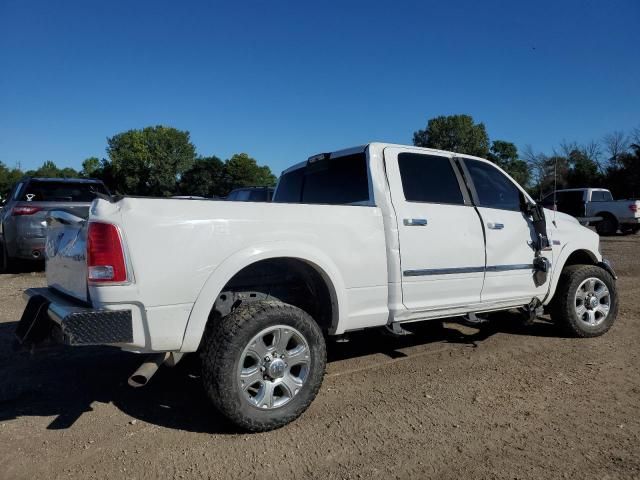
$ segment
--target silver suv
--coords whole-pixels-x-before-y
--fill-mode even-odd
[[[26,177],[16,184],[7,198],[3,203],[3,207],[0,211],[0,271],[9,269],[15,259],[33,260],[43,259],[46,235],[46,217],[49,210],[62,210],[84,218],[88,217],[89,207],[98,194],[110,195],[102,181],[91,179],[80,179],[42,178]]]

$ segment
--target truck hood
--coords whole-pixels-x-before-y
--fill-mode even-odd
[[[547,223],[548,232],[550,232],[552,241],[559,241],[562,248],[571,243],[576,248],[587,250],[594,254],[600,262],[599,245],[600,239],[599,235],[590,229],[580,224],[576,218],[567,214],[551,210],[545,209],[545,215]]]

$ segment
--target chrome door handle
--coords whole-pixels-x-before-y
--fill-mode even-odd
[[[500,230],[504,228],[504,224],[500,223],[497,223],[489,222],[487,225],[489,229]]]
[[[426,226],[428,222],[427,223],[427,219],[413,218],[409,219],[405,218],[403,222],[405,226]]]

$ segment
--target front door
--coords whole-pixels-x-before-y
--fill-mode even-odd
[[[484,225],[486,236],[486,274],[481,296],[483,303],[488,302],[518,300],[525,304],[534,297],[544,295],[548,289],[548,281],[537,285],[533,267],[536,237],[531,218],[523,212],[524,194],[511,179],[489,162],[465,158],[461,159],[466,173],[471,178],[472,194]],[[551,250],[542,253],[551,261]]]
[[[402,275],[402,295],[405,308],[416,311],[438,310],[479,303],[483,283],[485,260],[485,246],[481,222],[450,156],[409,148],[387,147],[384,151],[385,164],[389,182],[393,207],[397,218]]]

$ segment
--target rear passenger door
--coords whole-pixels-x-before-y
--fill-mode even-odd
[[[438,153],[429,153],[424,150],[393,147],[387,147],[384,151],[385,166],[387,171],[393,207],[395,211],[399,238],[402,275],[402,293],[404,306],[412,310],[440,310],[479,303],[483,282],[485,259],[485,249],[482,226],[461,178],[454,165],[452,157]]]
[[[541,285],[535,284],[533,264],[535,253],[534,243],[537,237],[531,220],[522,210],[524,195],[511,179],[489,162],[465,158],[460,160],[466,174],[471,180],[470,184],[475,203],[483,221],[486,235],[486,268],[485,279],[481,297],[483,303],[500,302],[515,300],[530,300],[535,296],[544,294],[548,288],[548,282]],[[551,261],[551,251],[542,252]]]

